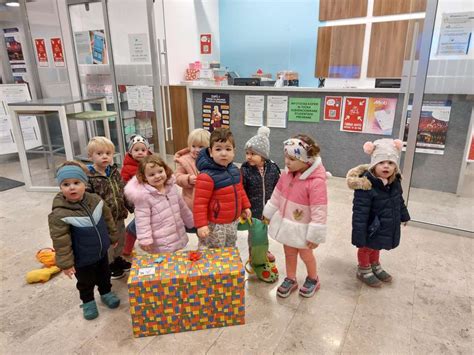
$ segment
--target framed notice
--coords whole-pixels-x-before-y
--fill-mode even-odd
[[[364,122],[366,113],[367,103],[368,99],[363,97],[345,97],[344,102],[343,117],[342,117],[340,130],[348,132],[362,132],[364,127]]]
[[[288,121],[307,122],[315,123],[319,122],[320,118],[320,112],[321,98],[295,98],[291,97],[289,101]]]
[[[45,41],[46,40],[42,39],[37,38],[39,39],[34,39],[36,50],[37,58],[37,62],[39,67],[47,67],[49,66],[47,53],[46,48]]]
[[[342,104],[342,97],[340,96],[326,96],[325,98],[324,113],[324,120],[335,121],[340,121],[341,116]]]
[[[202,120],[203,128],[211,132],[215,129],[221,127],[225,128],[229,128],[230,124],[230,109],[229,94],[202,93]]]
[[[57,67],[63,67],[65,66],[64,55],[61,38],[52,38],[50,39],[51,43],[51,49],[52,49],[54,65]]]

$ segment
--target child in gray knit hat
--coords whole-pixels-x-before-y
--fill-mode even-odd
[[[243,180],[243,186],[251,204],[252,217],[262,219],[262,214],[264,206],[271,196],[280,176],[280,169],[276,163],[269,159],[270,151],[270,145],[269,138],[270,128],[263,126],[258,129],[257,134],[249,139],[245,145],[246,161],[242,164],[241,169]],[[269,251],[268,256],[269,261],[273,262],[275,258]]]
[[[380,139],[373,142],[366,142],[363,147],[365,152],[371,156],[370,164],[360,165],[350,170],[347,175],[348,187],[354,190],[352,226],[352,244],[358,248],[358,263],[357,278],[370,287],[380,287],[383,282],[390,282],[393,278],[381,267],[379,259],[381,249],[389,250],[398,246],[400,241],[400,224],[409,221],[410,217],[402,196],[401,179],[398,166],[402,145],[401,140],[385,139]]]

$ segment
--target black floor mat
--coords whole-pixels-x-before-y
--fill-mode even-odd
[[[9,179],[4,177],[0,177],[0,191],[4,191],[15,188],[21,186],[25,185],[24,183],[16,180]]]

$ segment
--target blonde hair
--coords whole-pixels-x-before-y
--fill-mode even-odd
[[[95,151],[101,147],[104,147],[112,150],[112,152],[115,152],[115,147],[112,141],[105,137],[101,136],[98,136],[91,138],[87,146],[87,152],[90,157]]]
[[[152,168],[156,166],[162,167],[165,171],[167,176],[167,180],[165,182],[172,176],[173,172],[169,166],[163,161],[160,156],[156,154],[152,154],[147,156],[140,161],[136,175],[138,181],[143,184],[147,182],[145,174],[145,170],[147,165],[151,165]]]
[[[190,146],[194,143],[195,144],[201,145],[205,147],[209,147],[210,137],[210,132],[206,130],[201,128],[197,128],[190,132],[188,136],[188,147],[192,147]]]

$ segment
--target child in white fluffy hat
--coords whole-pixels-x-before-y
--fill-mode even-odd
[[[398,166],[402,145],[401,140],[385,139],[380,139],[373,142],[366,142],[363,147],[365,152],[371,156],[371,164],[360,165],[350,170],[347,175],[348,187],[354,190],[352,226],[352,244],[358,248],[358,265],[357,276],[362,282],[371,287],[380,287],[383,282],[390,282],[393,278],[381,267],[379,258],[381,249],[389,250],[398,246],[400,241],[400,224],[409,221],[410,217],[402,196],[401,179]]]

